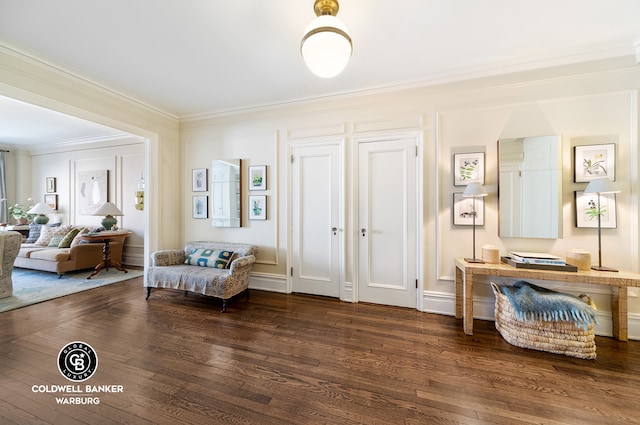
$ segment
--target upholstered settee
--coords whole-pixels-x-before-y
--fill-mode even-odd
[[[66,272],[93,268],[102,261],[104,243],[87,243],[82,240],[82,235],[91,229],[86,226],[59,226],[36,225],[31,224],[28,238],[21,246],[14,263],[15,267],[51,272],[57,273],[61,278]],[[123,241],[110,241],[111,259],[116,262],[120,263],[122,258]]]
[[[0,298],[10,297],[13,293],[12,278],[12,272],[15,259],[21,244],[22,236],[20,233],[13,231],[4,231],[0,233]]]
[[[147,291],[146,299],[149,299],[152,288],[167,288],[188,291],[218,298],[222,300],[222,312],[226,311],[227,301],[234,296],[246,291],[248,297],[249,278],[257,252],[257,247],[249,244],[230,243],[209,241],[189,241],[183,249],[163,250],[154,252],[151,257],[152,265],[148,268],[145,284]]]

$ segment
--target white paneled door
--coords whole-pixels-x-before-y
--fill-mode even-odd
[[[417,304],[416,242],[417,238],[417,206],[416,179],[417,147],[415,139],[363,142],[358,145],[359,156],[358,167],[358,301],[415,308]]]
[[[291,158],[291,188],[292,192],[291,215],[292,220],[291,224],[292,266],[291,275],[293,292],[303,293],[334,297],[340,297],[341,271],[341,251],[342,229],[341,217],[342,181],[340,144],[333,144],[293,147]]]

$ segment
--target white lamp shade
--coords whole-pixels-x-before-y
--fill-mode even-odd
[[[614,185],[610,179],[606,177],[602,178],[598,178],[591,180],[585,189],[583,193],[597,193],[601,194],[612,193],[616,193],[621,192]]]
[[[488,194],[484,187],[479,183],[477,182],[471,182],[466,186],[465,190],[462,195],[464,197],[474,197],[487,196]]]
[[[27,211],[27,214],[44,214],[42,215],[50,214],[54,214],[55,212],[53,209],[46,204],[41,203],[37,203],[34,207]]]
[[[97,210],[94,211],[92,215],[99,216],[109,216],[107,215],[116,216],[122,216],[124,215],[121,211],[117,206],[110,202],[105,202],[104,204],[100,206]]]
[[[308,68],[317,76],[323,78],[331,78],[342,72],[348,64],[352,51],[352,42],[347,28],[342,21],[334,16],[328,15],[321,15],[314,19],[309,25],[305,31],[301,44],[301,53]]]

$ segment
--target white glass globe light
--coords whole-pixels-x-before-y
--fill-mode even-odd
[[[301,43],[301,53],[308,68],[317,76],[323,78],[331,78],[339,74],[344,70],[348,63],[352,53],[352,47],[351,38],[344,23],[334,16],[328,15],[322,15],[314,19],[307,28]]]

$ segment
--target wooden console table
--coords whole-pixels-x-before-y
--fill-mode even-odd
[[[109,244],[112,241],[121,241],[124,245],[124,240],[133,232],[125,230],[119,230],[115,231],[105,231],[80,235],[81,239],[85,240],[92,243],[104,243],[103,252],[103,257],[101,262],[97,264],[94,270],[86,279],[90,279],[104,268],[108,271],[109,267],[113,267],[120,271],[127,273],[128,271],[118,262],[111,260],[111,252]]]
[[[506,264],[469,263],[460,258],[455,258],[456,271],[455,284],[456,308],[456,318],[462,318],[464,332],[469,335],[473,335],[473,286],[474,276],[503,277],[524,280],[529,279],[575,283],[594,284],[610,286],[612,291],[611,309],[612,313],[612,333],[614,338],[623,341],[628,341],[628,326],[627,287],[640,287],[640,274],[625,272],[582,271],[574,272],[565,272],[545,270],[516,268]]]

